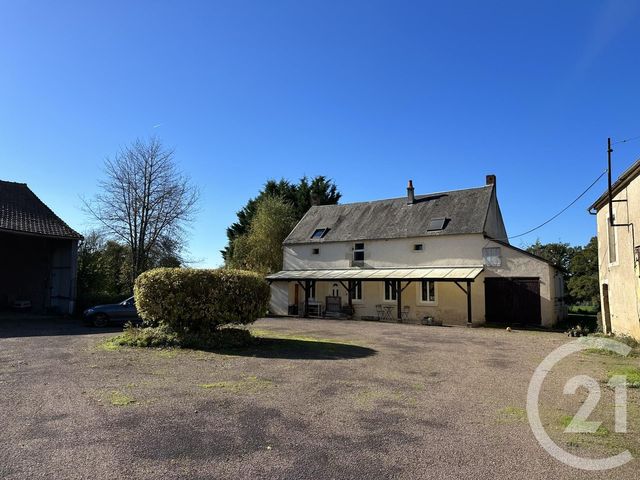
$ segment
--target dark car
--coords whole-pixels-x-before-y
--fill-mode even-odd
[[[84,311],[83,315],[85,322],[93,325],[97,327],[104,327],[110,324],[123,324],[127,322],[138,323],[140,321],[134,301],[134,297],[130,297],[120,303],[94,306]]]

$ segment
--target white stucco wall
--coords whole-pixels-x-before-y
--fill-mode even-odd
[[[376,268],[408,266],[437,266],[482,265],[482,245],[487,242],[482,235],[447,235],[445,236],[434,236],[405,239],[379,240],[370,240],[365,242],[365,254],[364,267]],[[328,242],[314,244],[284,245],[284,270],[350,268],[353,255],[354,242]],[[418,243],[423,243],[423,251],[414,251],[413,246]],[[314,248],[319,248],[319,254],[315,255],[312,252]]]
[[[557,297],[564,292],[557,292],[555,277],[557,271],[547,263],[519,251],[492,241],[479,235],[457,235],[433,236],[409,239],[377,240],[366,241],[364,268],[375,268],[413,266],[477,266],[483,264],[483,247],[501,247],[502,267],[485,267],[485,271],[472,284],[472,306],[474,323],[483,323],[485,318],[484,277],[536,277],[540,279],[541,312],[543,325],[550,326],[556,322],[562,314]],[[403,305],[410,306],[410,317],[417,319],[429,316],[442,319],[448,324],[464,324],[467,320],[467,310],[466,295],[453,283],[437,282],[437,305],[425,306],[418,302],[419,283],[415,282],[407,286],[402,295]],[[284,250],[284,270],[319,269],[336,269],[349,268],[351,264],[353,242],[327,242],[319,244],[285,245]],[[376,304],[384,303],[383,282],[363,282],[363,302],[354,302],[356,316],[376,316]],[[294,282],[275,282],[272,286],[272,312],[286,312],[287,305],[294,302],[295,288]],[[316,298],[321,301],[331,293],[334,282],[316,282]],[[345,304],[348,297],[345,289],[337,283]],[[423,251],[414,251],[413,246],[417,243],[423,243]],[[299,289],[298,297],[300,304],[304,299],[303,290]],[[319,248],[319,254],[312,254],[313,248]],[[283,292],[289,290],[285,300]]]
[[[603,291],[603,285],[608,284],[611,325],[613,333],[630,335],[640,340],[640,271],[633,247],[640,245],[640,176],[632,181],[624,190],[614,197],[614,213],[616,224],[634,224],[635,230],[632,226],[614,227],[617,240],[617,261],[610,263],[610,257],[608,235],[608,221],[609,211],[607,206],[599,210],[597,216],[597,225],[600,289],[603,320],[605,317]]]

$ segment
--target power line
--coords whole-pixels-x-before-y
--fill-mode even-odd
[[[587,193],[603,176],[607,174],[608,170],[603,171],[584,191],[569,204],[559,212],[555,215],[546,221],[539,225],[523,233],[513,236],[508,237],[509,240],[527,235],[540,228],[546,225],[554,220],[571,207]]]
[[[626,139],[614,142],[613,145],[630,142],[636,140],[640,139],[640,136],[635,136],[637,137],[633,137]]]

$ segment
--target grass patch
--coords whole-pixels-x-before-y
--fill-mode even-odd
[[[129,326],[120,334],[102,343],[104,350],[116,350],[122,347],[163,348],[183,348],[217,350],[240,348],[254,344],[254,339],[248,330],[240,328],[221,328],[210,332],[194,334],[178,335],[164,327],[141,327]],[[169,350],[164,353],[158,353],[166,358],[172,358],[176,355],[175,351]]]
[[[103,343],[103,348],[114,350],[124,347],[143,347],[168,349],[157,355],[167,358],[172,358],[179,353],[179,349],[183,348],[195,351],[202,351],[229,356],[245,355],[246,356],[272,358],[335,359],[362,358],[376,353],[372,349],[357,345],[350,341],[344,340],[322,339],[305,335],[284,334],[258,329],[251,331],[245,328],[225,327],[206,333],[177,336],[161,328],[149,328],[128,327],[123,333],[112,338]]]
[[[526,410],[522,408],[512,406],[508,406],[503,408],[499,411],[500,420],[505,421],[522,421],[526,420],[527,416]]]
[[[109,400],[111,405],[118,406],[126,406],[131,404],[136,403],[136,400],[132,397],[117,391],[112,391]]]
[[[259,338],[282,339],[305,342],[318,342],[331,344],[352,345],[356,345],[353,341],[328,338],[322,338],[304,335],[287,334],[264,329],[251,329],[251,334],[255,337]]]
[[[625,344],[633,349],[634,348],[640,348],[640,342],[633,337],[626,335],[609,335],[601,333],[595,333],[589,336],[591,337],[611,339],[612,340]]]
[[[105,340],[97,344],[95,348],[99,350],[108,351],[116,351],[121,350],[122,346],[118,343],[113,341],[114,337],[109,339]]]
[[[595,354],[609,356],[617,357],[621,357],[623,355],[618,354],[618,353],[611,350],[606,349],[594,348],[590,348],[585,350],[582,352],[589,354]]]
[[[621,355],[607,348],[602,348],[597,344],[601,338],[603,341],[611,340],[628,346],[632,349],[627,356],[640,356],[640,343],[632,337],[623,335],[607,335],[600,333],[593,333],[584,339],[595,344],[595,347],[587,349],[582,352],[589,354],[600,354],[600,355],[624,357],[624,355]]]
[[[604,437],[610,435],[611,433],[605,426],[600,425],[595,432],[588,434],[594,435],[600,437]],[[563,415],[560,420],[560,424],[564,430],[572,423],[574,417],[569,415]],[[577,420],[576,424],[578,428],[582,428],[588,426],[586,421]]]
[[[178,347],[180,343],[176,335],[165,328],[161,327],[140,327],[130,326],[125,329],[123,333],[110,339],[105,343],[118,347],[126,346],[131,347]]]
[[[211,383],[200,384],[199,387],[203,389],[214,389],[236,393],[254,393],[276,386],[273,382],[269,380],[259,378],[255,376],[245,376],[241,380],[233,381],[223,381]]]
[[[626,376],[626,386],[630,388],[640,388],[640,368],[633,366],[619,366],[608,372],[608,378],[610,379],[615,376]]]
[[[568,313],[572,314],[587,315],[596,315],[601,309],[596,305],[572,305],[568,307]]]
[[[362,408],[371,409],[379,402],[389,402],[412,403],[412,397],[405,394],[397,390],[387,390],[382,388],[378,390],[366,389],[357,392],[354,397],[354,402],[357,407]]]
[[[157,356],[163,358],[172,359],[176,357],[178,352],[174,349],[162,349],[155,352]]]

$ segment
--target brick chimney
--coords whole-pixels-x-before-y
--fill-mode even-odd
[[[408,180],[407,193],[407,204],[414,204],[415,202],[415,195],[412,180]]]
[[[486,176],[486,185],[493,185],[496,187],[497,187],[496,180],[496,176],[493,174],[489,174],[487,175]]]

